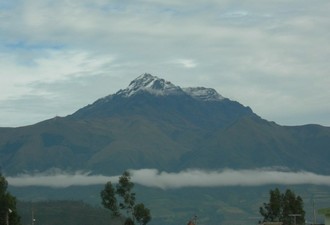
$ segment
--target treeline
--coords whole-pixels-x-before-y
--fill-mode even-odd
[[[17,209],[20,216],[22,225],[31,225],[33,220],[34,224],[51,225],[64,225],[62,224],[71,225],[93,224],[104,225],[111,225],[122,224],[122,221],[117,221],[113,218],[111,216],[107,210],[101,207],[95,207],[91,205],[85,203],[81,201],[54,201],[32,202],[25,202],[19,201],[17,204]]]

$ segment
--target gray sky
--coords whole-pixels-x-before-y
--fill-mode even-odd
[[[70,0],[1,0],[0,8],[0,127],[29,125],[56,116],[65,116],[98,99],[128,86],[129,82],[141,74],[147,72],[183,87],[197,86],[212,87],[222,95],[252,108],[254,112],[266,119],[285,125],[297,125],[315,123],[330,126],[330,13],[330,0],[249,0],[245,1],[225,0],[182,1],[178,0]]]

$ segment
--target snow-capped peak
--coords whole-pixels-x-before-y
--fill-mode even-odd
[[[164,80],[150,74],[145,73],[141,75],[132,81],[126,89],[123,89],[117,92],[117,94],[122,96],[129,97],[134,95],[139,92],[143,91],[151,93],[157,95],[167,95],[182,94],[183,92],[181,88],[172,84],[171,82],[167,81]]]
[[[152,75],[147,73],[141,75],[132,81],[126,89],[119,90],[116,94],[124,97],[128,97],[138,94],[136,93],[147,92],[156,95],[160,96],[175,95],[188,95],[198,100],[207,101],[220,101],[225,99],[212,88],[199,87],[195,87],[183,88],[176,86],[170,82]]]

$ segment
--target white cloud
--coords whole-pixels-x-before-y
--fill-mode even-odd
[[[118,177],[109,177],[101,175],[89,175],[89,173],[75,172],[77,173],[67,173],[62,172],[55,174],[43,174],[27,175],[23,175],[16,177],[8,177],[7,179],[10,185],[15,186],[41,186],[52,187],[63,188],[76,185],[79,186],[84,186],[100,184],[104,184],[109,181],[114,182],[118,181]]]
[[[62,80],[68,80],[72,77],[87,76],[93,76],[96,74],[104,73],[107,66],[111,65],[115,57],[108,55],[92,55],[87,52],[82,51],[60,50],[46,50],[41,54],[35,55],[30,58],[24,55],[27,52],[20,52],[23,54],[19,58],[15,58],[12,53],[1,53],[0,56],[1,60],[0,65],[2,69],[0,72],[0,76],[5,78],[2,83],[5,89],[1,89],[1,95],[0,100],[5,99],[9,97],[30,94],[27,92],[33,92],[35,95],[35,89],[31,90],[30,85],[35,82],[46,82],[50,83]]]
[[[210,187],[233,186],[258,186],[274,184],[281,185],[299,185],[306,184],[330,186],[330,176],[326,175],[321,175],[305,171],[293,172],[294,171],[269,169],[262,168],[251,170],[237,170],[227,169],[219,171],[196,170],[196,169],[187,170],[176,173],[161,172],[155,169],[149,169],[131,170],[132,178],[132,182],[145,186],[165,189],[191,187]],[[43,173],[31,175],[22,175],[14,177],[6,177],[10,185],[19,187],[30,186],[37,186],[56,187],[61,188],[76,185],[81,186],[103,184],[109,181],[116,183],[120,175],[116,176],[92,175],[89,173],[78,172],[74,173],[69,173],[58,171],[55,173]]]
[[[195,60],[189,59],[177,59],[179,60],[175,60],[175,64],[176,63],[183,66],[185,68],[193,68],[197,66],[197,64],[193,61]]]

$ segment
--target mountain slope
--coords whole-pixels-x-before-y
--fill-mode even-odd
[[[44,171],[53,168],[58,168],[69,171],[84,170],[105,174],[117,174],[126,169],[155,168],[168,171],[177,171],[189,168],[218,169],[227,168],[287,167],[296,170],[306,170],[322,173],[330,173],[329,151],[330,141],[330,128],[314,125],[292,127],[280,126],[262,119],[249,108],[221,96],[214,89],[206,88],[180,88],[167,81],[148,74],[143,74],[131,82],[128,87],[93,103],[64,118],[57,117],[31,126],[15,128],[0,128],[0,167],[8,174],[14,174],[32,171]]]

